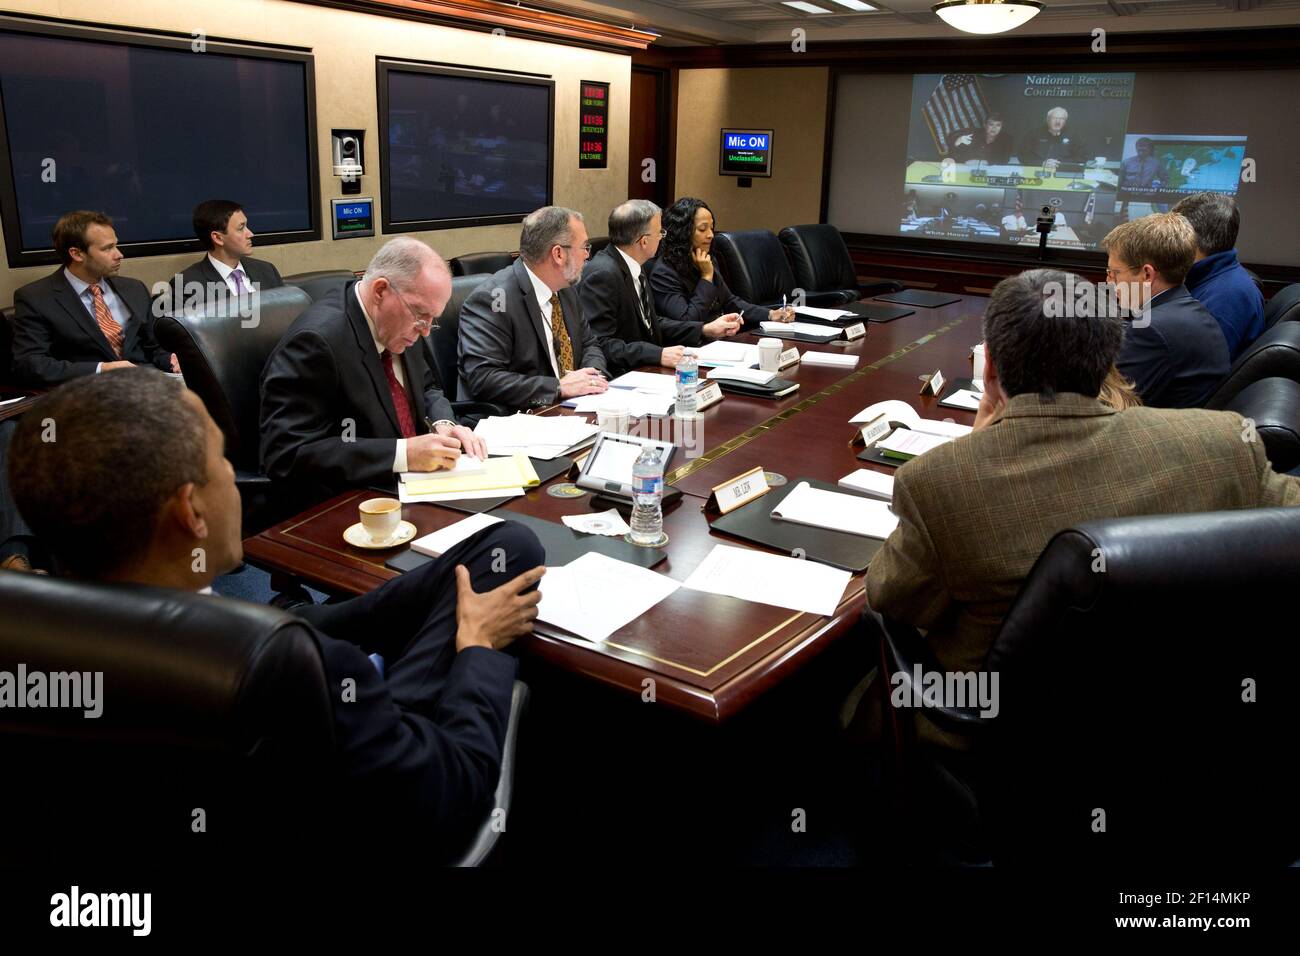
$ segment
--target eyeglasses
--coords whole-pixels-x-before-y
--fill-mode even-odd
[[[592,243],[589,241],[580,246],[590,255],[592,249]],[[574,248],[574,244],[557,244],[561,248],[570,249]]]
[[[1105,270],[1106,280],[1109,282],[1113,282],[1120,274],[1122,270],[1108,268]]]
[[[658,237],[662,239],[666,238],[667,234],[666,228],[662,228],[658,233]],[[644,237],[649,237],[654,234],[650,232],[641,234],[639,238]]]
[[[389,286],[414,320],[417,331],[426,331],[432,328],[435,317],[431,314],[426,313],[424,314],[416,313],[405,299],[401,292],[390,282]]]

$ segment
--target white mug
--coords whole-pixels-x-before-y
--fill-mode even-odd
[[[372,542],[378,543],[390,540],[396,533],[401,521],[402,507],[400,501],[390,498],[372,498],[361,502],[359,506],[359,516],[364,529]]]
[[[974,347],[973,352],[973,358],[972,379],[977,382],[982,381],[984,373],[985,363],[985,346],[983,342]]]
[[[597,409],[597,420],[599,428],[603,431],[623,434],[628,432],[630,415],[626,404],[618,403],[612,403]]]
[[[781,339],[768,337],[760,339],[758,345],[760,356],[760,369],[764,371],[775,372],[779,370],[780,355],[783,348],[783,343]]]

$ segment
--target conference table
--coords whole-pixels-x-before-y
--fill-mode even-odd
[[[694,458],[677,452],[665,477],[684,494],[664,511],[665,559],[654,570],[684,581],[718,543],[744,548],[757,546],[713,530],[704,505],[714,487],[758,466],[791,482],[808,478],[834,483],[857,468],[892,469],[856,459],[850,418],[870,404],[887,399],[907,400],[922,416],[973,423],[975,413],[938,406],[939,398],[919,394],[929,374],[940,370],[946,380],[970,377],[972,347],[980,341],[984,297],[967,296],[938,309],[921,308],[893,322],[869,325],[866,337],[849,343],[799,345],[800,349],[857,355],[856,368],[799,363],[780,374],[799,383],[799,391],[777,401],[732,394],[700,413]],[[727,721],[856,628],[864,602],[864,574],[854,574],[831,617],[682,588],[603,642],[589,641],[538,620],[534,633],[517,643],[521,655],[533,655],[565,671],[641,696],[652,687],[657,703],[713,723]],[[244,541],[245,558],[255,566],[289,575],[337,597],[365,593],[397,575],[384,562],[403,549],[363,550],[343,542],[343,530],[357,521],[357,505],[376,491],[365,488],[345,492]],[[566,499],[548,494],[547,485],[567,480],[559,476],[492,511],[497,515],[515,512],[559,523],[563,515],[579,515],[609,506],[593,506],[590,493]],[[464,512],[424,503],[403,505],[403,516],[422,536],[465,518]],[[558,406],[543,414],[571,414]]]

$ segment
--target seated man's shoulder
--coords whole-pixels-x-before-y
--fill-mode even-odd
[[[36,299],[42,298],[56,289],[62,271],[57,269],[54,273],[41,277],[18,288],[14,294],[15,302],[22,300],[30,303]]]
[[[1111,417],[1112,427],[1132,433],[1136,441],[1147,443],[1166,437],[1186,436],[1216,440],[1228,437],[1239,439],[1242,432],[1244,418],[1235,412],[1200,408],[1161,408],[1140,406],[1126,410],[1122,413]]]

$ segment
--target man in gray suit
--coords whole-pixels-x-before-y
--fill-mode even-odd
[[[520,242],[520,257],[509,267],[497,272],[470,295],[462,307],[458,337],[461,398],[500,404],[514,410],[541,409],[578,396],[603,392],[607,387],[607,364],[597,340],[582,315],[579,297],[573,288],[591,251],[581,213],[554,206],[540,208],[524,219]]]

